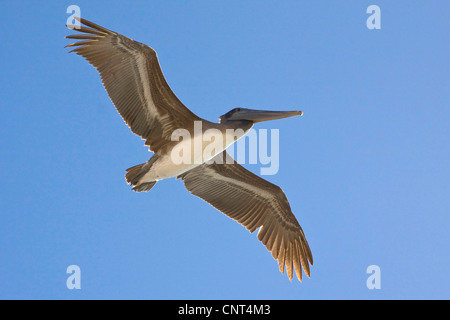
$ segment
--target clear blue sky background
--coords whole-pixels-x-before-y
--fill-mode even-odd
[[[357,299],[450,298],[449,214],[450,210],[450,62],[450,5],[448,1],[121,1],[9,1],[1,0],[0,101],[1,190],[0,195],[0,298],[101,299],[137,298],[154,299]],[[183,183],[174,179],[161,182],[148,193],[134,193],[124,181],[124,170],[151,157],[140,138],[132,134],[116,112],[100,82],[97,72],[79,56],[67,53],[66,8],[73,3],[79,6],[83,17],[149,45],[157,51],[166,79],[181,101],[201,117],[211,120],[237,106],[267,109],[302,109],[304,117],[259,124],[257,128],[280,128],[280,169],[277,175],[264,177],[281,186],[306,234],[315,259],[311,273],[301,284],[279,273],[276,261],[259,241],[245,229],[184,189]],[[81,290],[66,289],[66,267],[73,264],[81,266]],[[381,6],[381,30],[368,30],[366,8],[373,3]],[[366,267],[375,264],[381,268],[381,290],[368,290]],[[258,173],[260,164],[248,168]]]

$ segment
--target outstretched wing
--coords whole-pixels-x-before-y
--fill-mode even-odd
[[[82,33],[67,36],[66,38],[80,40],[66,47],[77,47],[71,51],[82,56],[97,69],[100,74],[103,84],[108,94],[118,111],[132,131],[146,140],[145,144],[149,146],[152,151],[156,152],[170,140],[171,135],[174,130],[180,128],[190,128],[195,120],[201,119],[184,106],[171,90],[164,77],[158,61],[157,54],[152,48],[140,43],[81,18],[75,18],[86,26],[67,26]]]
[[[203,164],[179,176],[184,182],[187,189],[193,194],[201,198],[231,218],[235,220],[252,232],[259,228],[258,238],[267,248],[277,260],[283,274],[286,266],[288,277],[292,280],[294,267],[298,280],[302,279],[302,267],[309,278],[310,274],[309,263],[313,265],[313,257],[303,231],[292,212],[287,199],[281,188],[263,179],[247,170],[235,161],[225,150],[214,159],[212,164]]]

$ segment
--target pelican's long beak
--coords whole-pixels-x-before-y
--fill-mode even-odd
[[[265,121],[281,119],[300,115],[304,115],[302,111],[269,111],[259,110],[243,109],[237,112],[232,115],[231,120],[247,120],[251,121],[255,123]]]

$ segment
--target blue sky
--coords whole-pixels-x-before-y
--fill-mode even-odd
[[[30,299],[448,299],[450,283],[449,267],[450,157],[449,2],[443,1],[208,1],[16,1],[1,1],[0,91],[2,114],[0,118],[1,169],[0,216],[0,298]],[[198,115],[212,122],[233,107],[304,110],[304,117],[257,124],[256,129],[280,129],[280,168],[277,175],[264,177],[283,188],[310,244],[315,259],[310,276],[299,283],[279,273],[276,261],[260,242],[244,228],[187,191],[181,182],[173,179],[158,183],[149,193],[133,193],[123,178],[126,168],[146,161],[151,155],[140,138],[132,134],[113,107],[94,68],[77,55],[67,53],[66,8],[73,3],[79,6],[83,17],[155,48],[167,81],[180,100]],[[81,272],[81,290],[68,290],[66,284],[68,265],[79,265]],[[368,30],[366,7],[374,4],[381,8],[381,30]],[[381,289],[368,290],[366,268],[375,264],[381,269]],[[250,169],[258,174],[261,165],[250,165]]]

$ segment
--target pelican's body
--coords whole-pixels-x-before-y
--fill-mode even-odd
[[[143,138],[154,154],[147,162],[127,169],[126,179],[135,191],[149,191],[158,181],[174,177],[182,179],[187,189],[193,194],[201,198],[244,226],[252,233],[259,228],[258,237],[278,261],[282,273],[285,267],[291,280],[295,269],[299,281],[302,277],[301,266],[309,277],[309,265],[313,263],[312,255],[302,229],[292,212],[284,192],[278,187],[250,172],[234,161],[224,150],[248,132],[254,123],[300,115],[302,111],[266,111],[237,108],[221,116],[216,124],[200,118],[183,105],[171,90],[162,73],[155,51],[151,48],[117,33],[80,18],[75,18],[86,26],[70,26],[83,34],[66,36],[67,38],[81,40],[70,45],[78,47],[72,50],[87,59],[99,72],[104,86],[116,108],[132,131]]]
[[[252,125],[245,126],[241,127],[228,125],[222,125],[209,122],[203,120],[197,122],[199,129],[197,133],[194,128],[187,139],[181,139],[169,144],[166,149],[157,153],[148,161],[153,163],[149,170],[135,183],[136,187],[143,184],[164,179],[176,177],[212,159],[217,155],[220,154],[237,140],[246,134]],[[192,150],[189,160],[179,163],[173,161],[177,155],[176,150]],[[210,139],[211,134],[220,132],[220,140]],[[204,151],[208,149],[213,150],[213,152],[206,155]]]

